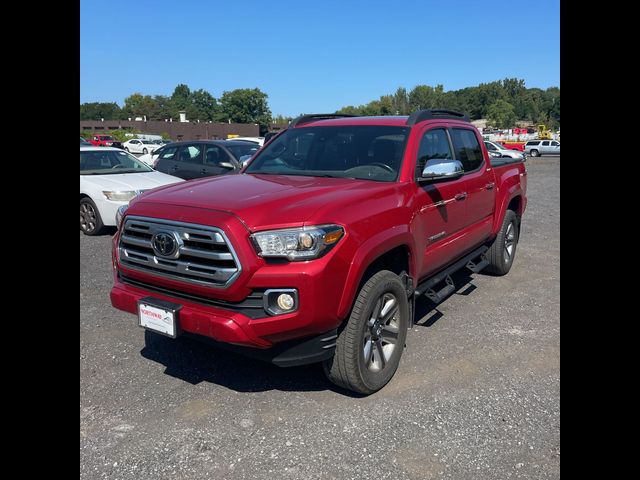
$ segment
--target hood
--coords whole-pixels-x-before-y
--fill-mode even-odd
[[[156,187],[178,182],[183,182],[182,179],[159,172],[155,172],[100,175],[81,175],[81,179],[86,182],[97,186],[104,190],[123,191],[152,189]]]
[[[151,203],[176,205],[228,212],[238,217],[252,231],[303,225],[319,210],[331,211],[331,204],[335,203],[337,208],[344,208],[344,204],[352,207],[360,201],[378,196],[382,192],[395,187],[395,183],[376,182],[363,180],[298,176],[241,174],[213,177],[201,180],[190,181],[177,185],[166,187],[158,191],[145,194],[136,203]]]

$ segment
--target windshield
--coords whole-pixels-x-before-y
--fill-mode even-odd
[[[140,173],[154,171],[150,167],[139,161],[130,154],[124,151],[115,151],[105,150],[95,151],[80,151],[80,175],[101,175],[131,173]]]
[[[234,157],[238,160],[243,156],[250,155],[248,156],[253,156],[260,148],[259,144],[247,143],[248,144],[226,145],[231,152]]]
[[[99,140],[113,140],[113,137],[109,136],[102,135],[104,136],[98,136]]]
[[[141,143],[146,144],[153,145],[154,143],[153,141],[147,140],[141,140]]]
[[[335,127],[310,127],[287,130],[271,143],[267,145],[248,167],[245,173],[256,174],[298,175],[321,177],[337,177],[389,182],[395,181],[398,177],[409,131],[409,127],[381,126],[337,126]]]

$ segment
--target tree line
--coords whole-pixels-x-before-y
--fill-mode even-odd
[[[80,105],[80,120],[125,120],[140,117],[150,120],[162,121],[170,119],[177,121],[181,111],[185,111],[188,121],[202,121],[244,123],[257,123],[263,128],[267,128],[271,122],[271,114],[267,101],[268,96],[257,88],[253,89],[237,89],[225,92],[217,99],[204,89],[192,90],[185,84],[179,84],[170,96],[156,95],[152,96],[135,93],[125,98],[123,108],[114,102],[100,102],[84,103]]]
[[[409,91],[401,86],[394,94],[383,96],[364,105],[342,107],[337,113],[361,115],[407,115],[419,109],[442,108],[466,113],[472,120],[487,118],[490,125],[499,128],[510,128],[515,126],[516,121],[525,121],[535,124],[542,123],[553,129],[558,128],[560,124],[560,88],[550,87],[545,90],[538,88],[526,88],[524,79],[508,78],[501,81],[497,81],[452,91],[445,92],[442,85],[433,86],[419,85]]]
[[[407,115],[418,109],[441,108],[459,111],[469,115],[472,120],[487,118],[490,125],[499,128],[510,128],[515,126],[516,121],[525,121],[535,124],[542,123],[555,130],[560,124],[560,88],[551,86],[545,90],[538,88],[526,88],[524,79],[508,78],[503,80],[445,92],[443,86],[418,85],[409,91],[403,87],[399,87],[394,94],[385,95],[364,105],[343,107],[335,113],[362,115]],[[102,102],[84,103],[80,105],[80,120],[112,120],[145,117],[149,120],[179,119],[179,111],[185,111],[189,121],[252,123],[260,125],[262,131],[267,130],[271,123],[286,123],[292,118],[282,115],[272,116],[268,103],[268,95],[257,88],[225,91],[218,100],[204,89],[192,90],[185,84],[179,84],[170,96],[133,94],[126,98],[123,107],[114,102]]]

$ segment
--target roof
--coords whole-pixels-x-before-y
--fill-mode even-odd
[[[327,118],[315,120],[309,120],[294,127],[295,128],[302,128],[318,126],[338,126],[361,125],[410,127],[414,124],[406,124],[411,116],[403,115],[400,116],[352,116],[333,118]],[[429,118],[422,120],[418,118],[414,121],[421,123],[424,121],[439,121],[462,123],[468,124],[466,120],[448,117],[439,118]]]
[[[122,149],[113,147],[103,147],[91,145],[92,146],[87,146],[81,145],[80,148],[81,151],[112,151],[125,152]]]

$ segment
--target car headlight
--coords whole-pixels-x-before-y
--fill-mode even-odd
[[[328,252],[344,235],[344,229],[337,225],[322,225],[260,232],[250,235],[259,257],[286,258],[291,261],[299,261],[317,258]]]
[[[136,196],[140,192],[134,191],[103,191],[104,196],[109,200],[114,201],[129,201]]]
[[[117,210],[115,220],[116,218],[116,226],[118,230],[120,229],[123,218],[126,211],[128,207],[128,205],[121,205]]]

